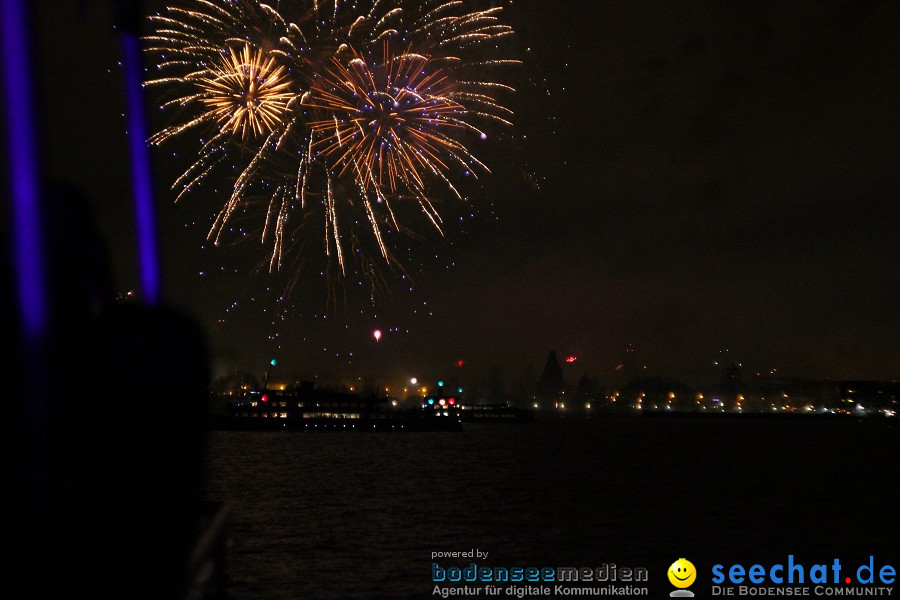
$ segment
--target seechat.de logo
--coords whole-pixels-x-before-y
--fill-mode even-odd
[[[696,569],[692,563],[684,558],[678,558],[669,568],[667,572],[668,578],[670,582],[674,587],[678,588],[670,593],[670,597],[693,597],[694,595],[688,588],[694,583],[697,573]]]

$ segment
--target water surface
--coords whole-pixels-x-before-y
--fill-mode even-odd
[[[533,424],[469,424],[462,433],[390,433],[214,432],[209,435],[206,482],[207,498],[230,503],[229,596],[236,600],[291,598],[430,598],[432,551],[482,549],[490,553],[483,566],[598,566],[604,563],[650,568],[650,590],[669,593],[664,571],[676,557],[689,557],[707,582],[713,563],[785,562],[789,553],[808,562],[839,558],[859,565],[873,553],[880,562],[898,565],[898,430],[870,422],[783,421],[746,418],[735,420],[619,418],[583,420],[541,420]],[[468,559],[438,560],[441,565],[465,566]]]

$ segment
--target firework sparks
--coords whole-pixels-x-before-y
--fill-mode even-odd
[[[436,201],[447,195],[461,201],[464,195],[453,182],[458,176],[490,172],[467,147],[468,141],[486,139],[489,124],[510,125],[512,114],[495,96],[513,90],[495,77],[495,68],[519,61],[494,56],[501,40],[513,31],[500,21],[501,7],[471,12],[462,1],[350,0],[280,2],[277,9],[256,0],[185,0],[186,4],[150,18],[154,32],[146,38],[148,51],[156,57],[160,76],[146,83],[174,94],[161,108],[176,112],[174,123],[155,134],[149,141],[158,145],[177,135],[191,133],[201,141],[196,159],[173,184],[178,199],[217,172],[230,173],[231,192],[219,208],[208,237],[218,243],[236,214],[259,215],[261,240],[271,245],[269,270],[281,268],[286,250],[312,248],[312,238],[321,240],[323,252],[345,277],[351,262],[370,283],[380,280],[365,248],[370,245],[391,269],[401,268],[392,246],[415,230],[408,222],[410,205],[443,235]],[[318,219],[320,235],[311,237],[307,234]]]
[[[442,172],[449,170],[444,155],[465,163],[464,157],[473,160],[462,144],[451,137],[448,132],[465,127],[465,123],[456,116],[465,109],[452,99],[451,82],[441,69],[429,70],[429,60],[422,55],[406,53],[392,57],[385,43],[385,57],[373,73],[373,67],[356,53],[346,66],[341,60],[333,59],[333,67],[314,80],[309,105],[323,110],[330,118],[309,122],[313,134],[322,134],[315,144],[322,148],[321,154],[341,165],[341,175],[352,166],[360,184],[365,188],[372,186],[385,187],[395,194],[401,181],[409,189],[422,189],[426,185],[421,171]]]
[[[183,106],[198,102],[203,107],[200,116],[183,123],[163,129],[151,138],[151,143],[158,144],[175,135],[214,121],[223,134],[239,137],[241,140],[271,132],[280,126],[289,102],[294,96],[290,91],[290,83],[285,76],[284,66],[275,66],[273,58],[265,58],[261,50],[252,50],[248,44],[244,44],[239,52],[229,46],[225,55],[211,67],[185,76],[185,80],[192,82],[197,91],[168,102],[164,106],[177,104]]]
[[[262,51],[258,50],[252,53],[249,45],[245,44],[240,55],[232,48],[228,48],[228,55],[222,66],[209,76],[199,79],[198,86],[206,92],[199,99],[208,110],[207,114],[214,116],[224,130],[230,128],[233,135],[240,133],[244,140],[250,135],[258,136],[273,131],[281,121],[292,95],[282,66],[273,66],[274,58],[264,59]]]

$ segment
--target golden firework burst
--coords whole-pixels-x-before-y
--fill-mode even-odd
[[[391,270],[403,270],[395,254],[427,221],[443,235],[438,203],[446,198],[462,202],[472,185],[457,188],[458,182],[490,171],[472,152],[493,126],[511,126],[512,113],[499,98],[515,90],[503,81],[505,67],[521,61],[502,57],[501,40],[514,33],[501,19],[502,7],[492,5],[480,10],[458,0],[299,0],[270,3],[259,0],[178,0],[180,4],[150,18],[153,32],[145,38],[147,52],[157,57],[158,76],[146,82],[169,96],[159,107],[174,111],[174,122],[149,138],[156,145],[184,132],[194,133],[199,143],[196,157],[172,185],[179,199],[211,178],[211,173],[227,174],[228,191],[207,235],[217,243],[232,230],[231,221],[240,214],[255,222],[261,243],[271,244],[270,270],[280,269],[286,251],[309,257],[311,248],[323,249],[329,274],[334,260],[343,279],[351,268],[373,282],[373,249]]]
[[[210,117],[218,122],[222,128],[245,139],[251,136],[259,136],[271,132],[281,123],[289,101],[293,97],[284,67],[275,63],[274,57],[266,57],[261,49],[253,50],[245,43],[238,52],[231,46],[217,66],[196,80],[197,85],[202,91],[199,100],[207,108]]]

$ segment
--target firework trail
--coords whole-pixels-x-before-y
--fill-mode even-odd
[[[173,184],[178,200],[217,172],[226,172],[232,190],[219,209],[207,237],[218,243],[236,215],[259,217],[261,241],[270,245],[269,270],[281,269],[287,249],[305,252],[318,246],[343,278],[352,266],[374,286],[381,278],[368,248],[392,269],[403,270],[392,248],[402,236],[417,235],[409,217],[413,211],[443,235],[438,199],[465,199],[454,180],[490,171],[469,149],[470,142],[487,138],[486,127],[511,125],[512,112],[497,98],[514,90],[501,81],[503,66],[520,62],[497,56],[513,29],[500,21],[502,8],[470,9],[473,2],[416,0],[300,0],[268,4],[254,0],[194,0],[150,17],[152,31],[145,39],[147,52],[154,56],[159,75],[146,83],[168,95],[160,108],[171,113],[172,123],[150,138],[154,146],[181,135],[200,141],[196,158]]]

